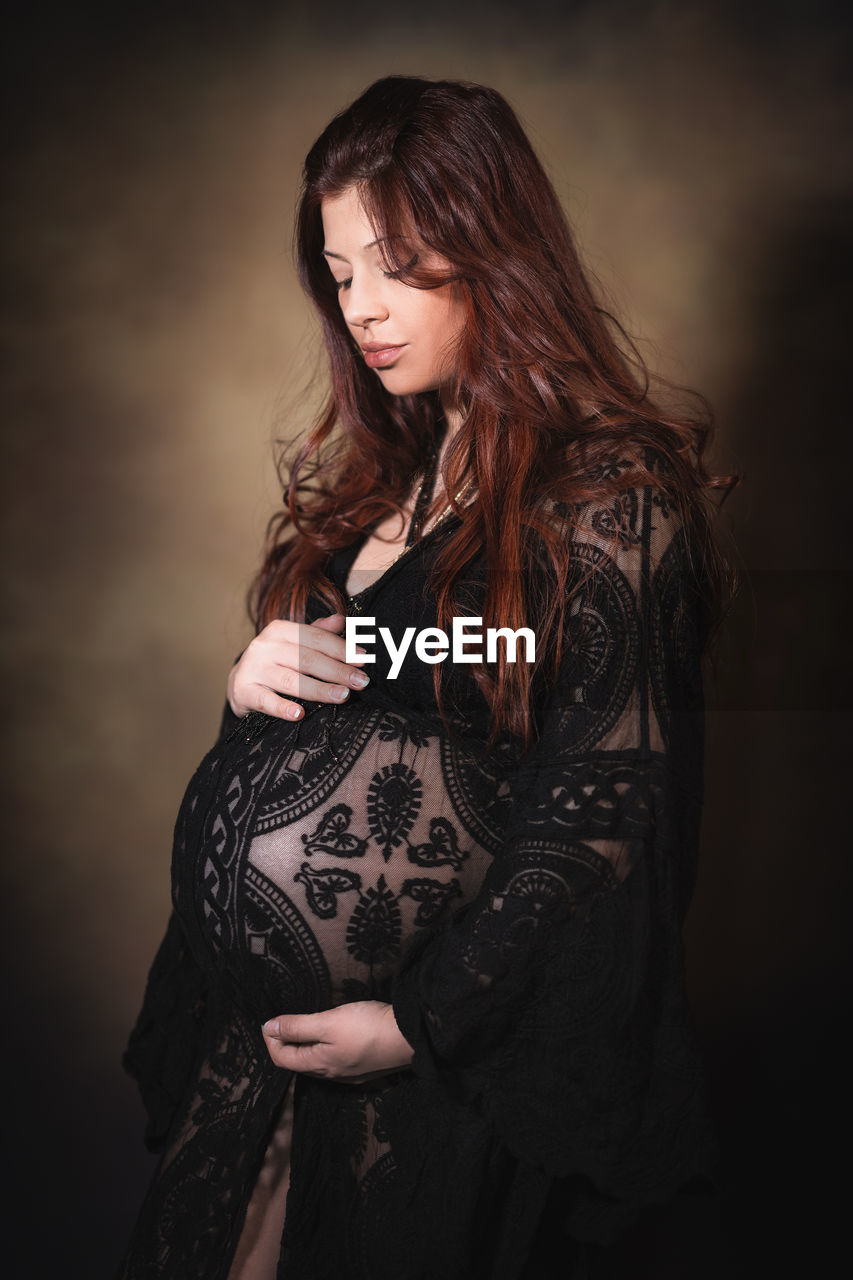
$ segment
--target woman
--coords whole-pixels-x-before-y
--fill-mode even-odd
[[[252,598],[257,635],[231,673],[221,736],[190,782],[175,829],[173,911],[126,1059],[149,1107],[148,1145],[164,1153],[123,1265],[122,1276],[397,1280],[576,1275],[583,1251],[708,1170],[712,1151],[684,991],[680,929],[693,883],[702,790],[701,654],[723,603],[726,573],[712,536],[710,494],[733,486],[705,469],[708,422],[667,413],[650,399],[640,363],[620,352],[609,317],[596,305],[556,197],[515,116],[498,93],[473,84],[392,77],[377,82],[329,125],[308,155],[296,234],[299,275],[321,318],[332,373],[329,403],[296,457]],[[490,649],[470,639],[489,628],[533,633]],[[469,641],[448,659],[440,639],[466,618]],[[362,653],[345,646],[344,616],[361,621]]]

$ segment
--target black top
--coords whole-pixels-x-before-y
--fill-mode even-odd
[[[700,664],[706,626],[681,527],[661,492],[646,487],[585,515],[587,524],[619,540],[574,535],[574,582],[586,581],[571,607],[563,662],[554,687],[535,686],[539,741],[526,753],[509,734],[488,754],[489,711],[466,666],[446,661],[442,677],[450,699],[450,733],[437,717],[431,667],[410,653],[396,681],[381,643],[368,688],[341,706],[309,704],[303,722],[286,722],[253,712],[239,722],[227,707],[220,736],[191,779],[175,826],[172,915],[124,1063],[140,1083],[149,1115],[146,1142],[164,1153],[124,1262],[121,1277],[226,1280],[266,1146],[295,1083],[290,1183],[279,1280],[507,1280],[550,1272],[532,1253],[546,1228],[579,1240],[607,1240],[643,1206],[668,1198],[712,1161],[700,1066],[685,1002],[681,929],[694,881],[702,792],[703,715]],[[366,997],[388,1000],[414,1053],[413,1066],[363,1086],[295,1076],[271,1064],[259,1028],[273,1014],[314,1011]],[[395,635],[437,624],[425,572],[455,515],[404,553],[352,607]],[[329,572],[343,588],[356,546],[332,558]],[[471,615],[482,587],[482,565],[470,574]],[[329,611],[312,597],[308,621]]]

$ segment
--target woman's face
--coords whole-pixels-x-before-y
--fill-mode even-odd
[[[341,195],[324,199],[321,206],[325,242],[324,255],[338,288],[338,297],[343,316],[369,367],[374,369],[386,390],[393,395],[413,394],[440,388],[453,378],[456,363],[455,353],[464,322],[463,307],[453,283],[430,289],[417,289],[388,274],[384,267],[379,246],[355,188],[349,188]],[[428,251],[419,253],[418,262],[432,267],[448,265],[437,255]]]

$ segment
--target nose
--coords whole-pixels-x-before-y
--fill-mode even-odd
[[[358,273],[353,275],[351,283],[347,291],[340,294],[340,301],[345,320],[349,325],[364,328],[374,323],[378,323],[388,318],[388,309],[379,280],[370,273]]]

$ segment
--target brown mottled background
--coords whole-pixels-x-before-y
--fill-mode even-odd
[[[720,421],[717,466],[746,473],[729,518],[749,578],[727,635],[710,706],[703,865],[687,934],[691,995],[708,1056],[728,1171],[718,1206],[672,1220],[647,1237],[624,1274],[686,1277],[772,1274],[800,1248],[819,1249],[839,1134],[842,955],[848,904],[850,473],[846,287],[851,280],[850,29],[842,4],[650,2],[421,3],[406,15],[399,5],[180,4],[47,6],[36,2],[7,6],[5,207],[3,548],[6,603],[3,645],[5,1005],[1,1056],[10,1070],[2,1114],[15,1194],[3,1239],[23,1252],[5,1275],[95,1277],[112,1275],[150,1172],[138,1100],[117,1065],[167,913],[171,826],[185,783],[215,734],[229,664],[248,638],[242,600],[277,493],[271,443],[306,423],[301,392],[314,368],[315,329],[290,267],[291,218],[302,156],[331,115],[376,77],[393,72],[482,80],[500,89],[519,111],[576,225],[590,263],[653,366],[711,396]]]

